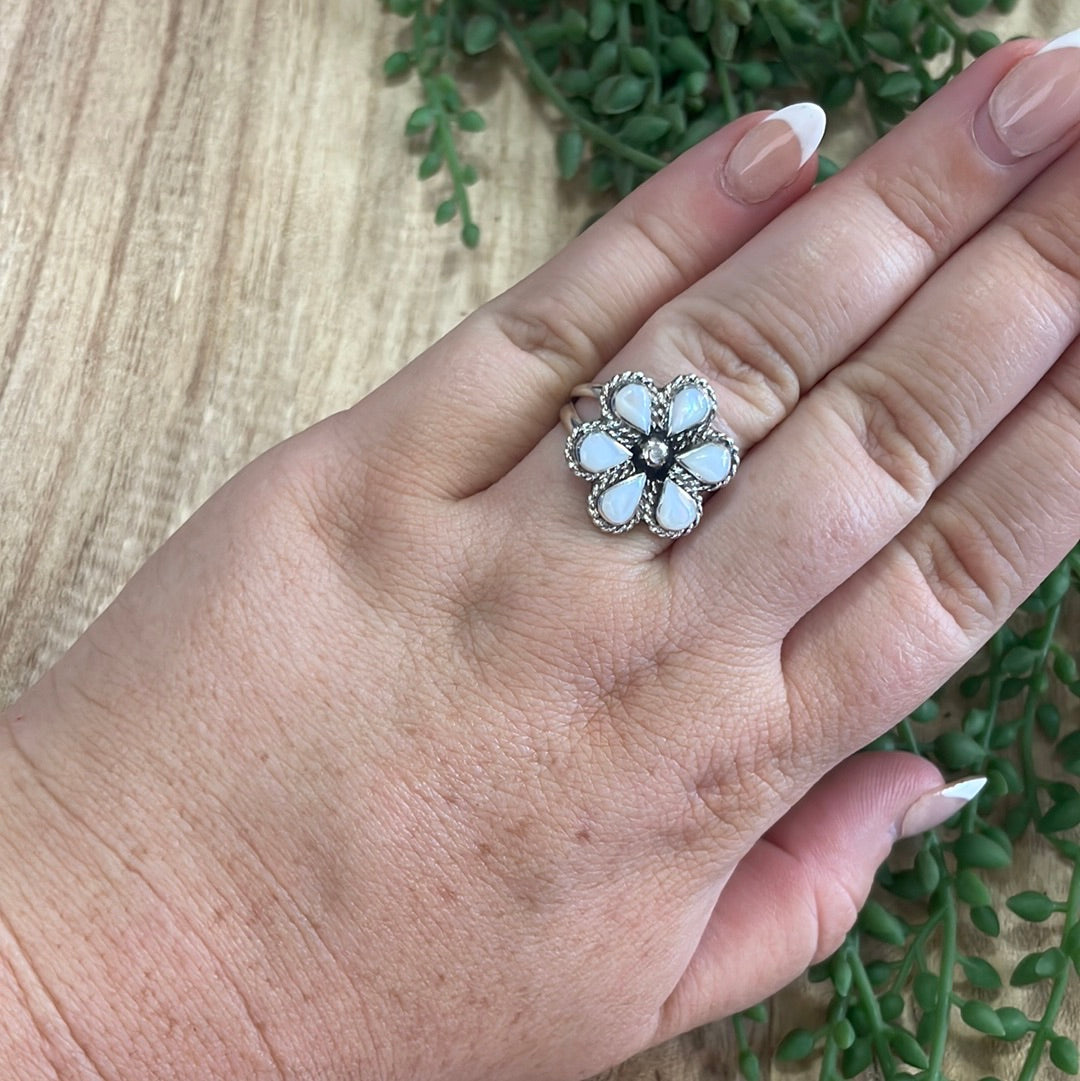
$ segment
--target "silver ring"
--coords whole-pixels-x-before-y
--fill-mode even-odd
[[[674,538],[688,534],[701,520],[703,496],[730,483],[741,459],[732,437],[712,426],[716,411],[715,395],[706,381],[696,375],[680,375],[659,390],[651,378],[639,372],[623,372],[603,384],[576,386],[559,416],[569,433],[564,449],[571,471],[592,483],[587,507],[593,523],[605,533],[623,533],[642,521],[659,537]],[[583,398],[595,398],[600,405],[599,419],[583,421],[576,405]]]

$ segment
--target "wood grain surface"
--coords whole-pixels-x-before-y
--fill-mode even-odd
[[[0,700],[9,701],[66,648],[152,550],[230,475],[264,448],[363,395],[473,308],[527,272],[569,239],[592,207],[557,183],[550,138],[537,106],[514,77],[493,67],[472,89],[491,126],[475,156],[482,175],[475,194],[485,240],[475,255],[460,249],[454,229],[435,230],[430,217],[444,190],[412,181],[416,163],[399,133],[415,101],[410,89],[384,86],[380,63],[397,45],[402,23],[363,0],[0,0],[0,627]],[[609,1075],[622,1081],[682,1081],[735,1076],[730,1029],[721,1022],[640,1058]],[[953,1077],[1013,1076],[1020,1050],[958,1033],[949,1066]],[[753,1037],[765,1049],[801,1017],[819,1024],[820,1008],[807,986],[797,986],[780,999],[772,1022]],[[1080,0],[1033,8],[1022,4],[1009,23],[1014,32],[1055,33],[1080,22]],[[1003,896],[1034,882],[1059,882],[1062,868],[1023,852],[999,885]],[[1045,930],[1008,922],[1001,947],[1010,956],[1037,945]],[[776,1067],[776,1078],[810,1078],[811,1069]],[[1066,1026],[1080,1032],[1075,994]],[[964,948],[985,951],[987,939],[971,940]]]

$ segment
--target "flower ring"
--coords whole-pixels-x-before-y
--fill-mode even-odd
[[[729,483],[739,464],[739,451],[730,436],[710,426],[717,408],[712,388],[698,376],[681,374],[661,389],[641,372],[624,372],[601,385],[576,387],[561,417],[570,431],[566,444],[566,457],[573,473],[593,482],[587,506],[594,524],[606,533],[623,533],[643,520],[655,534],[669,539],[690,533],[700,520],[704,495]],[[598,399],[601,415],[597,420],[582,421],[577,412],[575,398],[590,397]]]

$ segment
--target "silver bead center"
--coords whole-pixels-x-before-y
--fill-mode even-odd
[[[669,447],[664,441],[656,438],[651,438],[641,447],[641,455],[646,464],[653,468],[659,468],[667,462],[670,455]]]

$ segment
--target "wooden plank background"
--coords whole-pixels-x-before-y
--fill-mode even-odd
[[[380,63],[397,45],[403,23],[363,0],[0,0],[0,590],[0,700],[8,701],[66,648],[152,550],[231,474],[260,451],[372,388],[475,306],[517,279],[566,242],[593,207],[557,184],[550,139],[537,106],[514,77],[492,67],[472,89],[491,129],[475,139],[481,178],[474,195],[485,238],[478,254],[461,250],[454,229],[434,230],[430,216],[445,191],[411,181],[416,162],[399,134],[415,101],[410,90],[384,86]],[[721,1022],[613,1071],[619,1081],[673,1081],[734,1076],[729,1028]],[[1012,1074],[1020,1050],[965,1037],[957,1041],[950,1068],[956,1078]],[[1021,6],[1008,23],[1010,32],[1055,33],[1080,23],[1080,0]],[[765,1047],[800,1017],[816,1018],[808,989],[797,986],[781,999],[772,1025],[756,1035]],[[1060,877],[1061,868],[1021,853],[1001,892]],[[1008,928],[1002,948],[1011,955],[1038,944],[1038,928]],[[840,132],[830,145],[841,158],[855,136]],[[811,1077],[807,1069],[782,1068],[775,1077]],[[1070,1029],[1080,1030],[1075,994]]]

